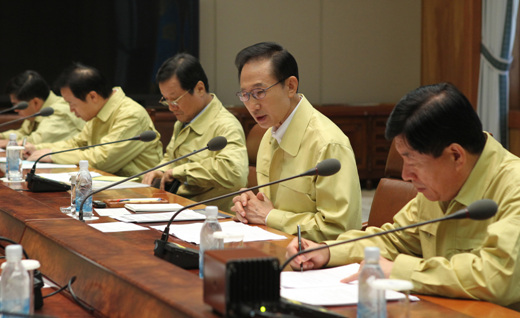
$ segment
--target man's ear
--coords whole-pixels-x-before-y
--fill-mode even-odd
[[[85,97],[86,102],[87,102],[91,101],[95,103],[99,100],[99,96],[100,97],[98,93],[94,91],[89,91],[91,92],[87,93],[86,98]]]
[[[194,89],[194,94],[198,94],[202,95],[206,93],[207,91],[205,86],[203,82],[199,80],[195,86]]]
[[[299,83],[297,78],[294,76],[290,76],[286,81],[286,86],[288,87],[289,93],[289,97],[293,98],[292,97],[297,93]]]
[[[448,146],[448,150],[451,157],[456,165],[464,165],[467,159],[467,151],[460,144],[456,143],[453,143]]]
[[[40,98],[36,97],[29,101],[29,104],[33,103],[35,111],[38,112],[40,111],[45,101]]]

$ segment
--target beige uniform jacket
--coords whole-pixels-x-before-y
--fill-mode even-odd
[[[303,237],[319,242],[336,238],[339,234],[350,229],[359,229],[361,225],[361,192],[355,157],[348,138],[333,122],[314,108],[302,94],[302,99],[283,137],[280,145],[271,135],[271,128],[265,133],[260,145],[257,157],[257,173],[258,185],[300,174],[314,167],[320,162],[329,158],[339,159],[341,166],[340,171],[334,175],[325,177],[309,176],[302,177],[260,189],[271,200],[274,205],[267,218],[267,226],[295,235],[300,224]]]
[[[217,136],[224,136],[227,140],[227,146],[219,151],[206,150],[161,168],[164,171],[172,169],[172,175],[181,182],[177,194],[195,201],[200,201],[236,191],[245,186],[247,181],[248,163],[244,132],[240,123],[234,115],[224,108],[216,95],[212,94],[213,98],[206,108],[191,122],[185,126],[179,120],[175,124],[172,139],[168,145],[161,164],[205,147],[211,139]],[[232,197],[211,203],[207,205],[217,205],[221,210],[229,212],[232,202]]]
[[[454,200],[448,202],[445,211],[439,202],[429,201],[420,193],[395,215],[393,224],[388,223],[379,228],[371,227],[364,231],[351,231],[339,236],[337,240],[344,240],[437,218],[454,213],[476,201],[485,198],[494,200],[499,206],[497,214],[489,220],[473,220],[469,219],[453,220],[435,223],[349,244],[332,247],[329,267],[363,260],[363,250],[365,246],[380,246],[382,256],[394,261],[391,278],[409,280],[413,282],[415,292],[450,297],[486,300],[502,305],[509,305],[520,302],[520,159],[507,151],[488,134],[484,150],[469,177]]]
[[[59,142],[38,144],[36,149],[50,148],[55,151],[126,139],[136,136],[147,130],[154,130],[157,134],[157,138],[152,142],[129,141],[52,155],[53,162],[65,164],[78,164],[79,160],[88,160],[91,167],[120,176],[130,176],[156,166],[161,159],[162,147],[159,134],[155,129],[150,117],[143,107],[125,95],[121,88],[117,87],[97,115],[91,120],[87,122],[81,133],[72,138]]]
[[[72,137],[78,134],[86,123],[82,119],[77,117],[70,110],[68,103],[64,101],[62,97],[58,97],[51,91],[48,97],[43,104],[41,109],[48,107],[54,108],[54,112],[51,116],[43,117],[39,116],[34,118],[34,120],[24,120],[20,128],[15,130],[9,130],[0,134],[0,139],[8,139],[10,133],[16,133],[18,142],[24,138],[27,137],[27,141],[33,144],[37,144],[45,142],[54,142],[64,140]]]

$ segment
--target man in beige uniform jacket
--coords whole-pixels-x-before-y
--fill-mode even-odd
[[[345,230],[361,228],[361,193],[354,153],[347,136],[329,119],[315,109],[303,95],[297,93],[299,83],[297,63],[292,55],[276,43],[264,42],[246,48],[237,55],[236,64],[239,70],[240,90],[237,95],[260,126],[268,129],[260,144],[257,157],[257,183],[262,184],[294,176],[309,170],[325,159],[334,158],[340,161],[341,169],[335,175],[323,177],[311,176],[302,177],[261,189],[258,195],[248,192],[234,198],[234,210],[239,220],[245,223],[263,224],[293,235],[297,233],[297,226],[300,225],[302,237],[318,241],[334,239]]]
[[[23,110],[14,110],[22,117],[26,117],[34,114],[45,108],[49,107],[54,109],[54,113],[50,116],[46,117],[34,117],[23,121],[20,128],[6,131],[0,133],[0,147],[5,147],[11,133],[16,133],[18,142],[25,138],[29,142],[35,144],[45,142],[55,142],[73,137],[81,131],[86,122],[80,118],[76,117],[62,97],[58,97],[50,90],[48,85],[41,75],[34,71],[28,70],[12,78],[8,83],[6,87],[6,93],[8,94],[13,105],[17,104],[22,101],[28,102],[28,107]]]
[[[150,117],[143,107],[125,95],[122,89],[118,87],[111,89],[101,73],[93,67],[76,64],[64,72],[57,81],[62,95],[69,104],[72,111],[87,122],[81,133],[74,137],[60,142],[39,144],[35,146],[31,144],[27,145],[26,150],[30,155],[28,160],[33,160],[49,152],[126,139],[136,136],[145,131],[152,130],[157,133],[157,138],[150,142],[130,141],[95,147],[83,150],[67,152],[44,157],[41,161],[68,164],[76,164],[81,160],[88,160],[91,167],[120,176],[130,176],[157,165],[161,159],[162,146],[159,135],[156,131]]]
[[[147,174],[143,180],[144,183],[151,184],[154,178],[161,178],[161,189],[172,190],[172,185],[165,185],[173,182],[173,192],[195,201],[208,199],[235,191],[245,186],[247,179],[248,163],[244,132],[240,123],[229,111],[224,108],[217,96],[208,92],[208,82],[205,72],[197,59],[189,54],[178,54],[164,62],[157,74],[157,81],[163,97],[160,102],[169,108],[175,115],[178,121],[174,125],[172,138],[167,148],[161,163],[165,163],[199,149],[204,148],[211,139],[217,136],[224,136],[227,140],[227,146],[219,151],[212,151],[206,150]],[[232,197],[210,203],[218,206],[220,210],[229,211],[232,203]]]

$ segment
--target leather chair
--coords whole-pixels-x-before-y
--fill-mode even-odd
[[[368,226],[374,226],[379,227],[385,223],[389,222],[393,222],[393,216],[413,198],[417,195],[417,191],[411,182],[405,181],[401,179],[401,175],[403,163],[401,156],[397,152],[395,148],[394,142],[392,142],[386,164],[385,169],[385,177],[380,180],[375,192],[372,203],[367,224],[364,224],[364,229]]]

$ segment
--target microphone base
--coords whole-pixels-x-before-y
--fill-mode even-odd
[[[66,184],[66,183],[53,180],[41,177],[37,175],[27,175],[26,179],[28,183],[27,184],[28,189],[32,192],[60,192],[67,191],[71,189],[70,185]]]
[[[154,255],[184,269],[198,269],[199,265],[199,254],[197,250],[189,248],[187,248],[177,244],[161,240],[156,240],[155,242]]]

